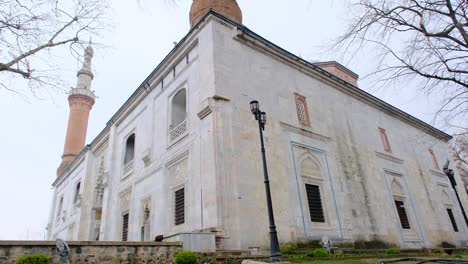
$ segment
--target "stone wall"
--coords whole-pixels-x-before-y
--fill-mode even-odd
[[[127,263],[131,264],[150,263],[172,263],[176,254],[182,250],[182,243],[176,242],[164,242],[160,243],[152,242],[93,242],[73,241],[68,243],[70,250],[70,263],[79,264],[77,263],[102,264]],[[0,264],[14,264],[18,258],[24,255],[31,254],[45,254],[51,257],[53,264],[62,263],[55,249],[55,241],[0,241]]]

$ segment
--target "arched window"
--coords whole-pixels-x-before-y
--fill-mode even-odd
[[[124,160],[124,165],[126,165],[133,161],[134,160],[135,144],[135,134],[132,134],[127,138],[126,143],[125,153]]]
[[[442,202],[443,202],[453,229],[455,233],[459,231],[454,215],[452,207],[453,207],[452,204],[449,194],[444,190],[442,192]]]
[[[169,137],[171,143],[175,142],[179,139],[186,135],[188,131],[187,118],[187,106],[186,89],[181,89],[176,93],[172,99],[171,106],[171,119]]]
[[[403,187],[397,180],[393,180],[391,184],[391,189],[394,197],[394,201],[398,216],[399,216],[401,227],[404,229],[411,229],[410,221],[409,220],[406,209],[404,191]]]
[[[310,156],[307,156],[300,164],[301,174],[305,183],[305,189],[307,201],[311,222],[320,223],[325,223],[325,219],[324,208],[322,203],[321,186],[321,179],[318,179],[321,177],[320,168],[318,162]]]
[[[186,89],[181,89],[181,90],[177,92],[174,96],[172,100],[171,122],[171,128],[174,128],[180,124],[184,121],[185,121],[187,115],[186,102]]]

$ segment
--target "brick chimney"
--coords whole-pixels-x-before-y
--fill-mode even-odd
[[[359,76],[355,73],[339,63],[335,61],[330,61],[326,62],[320,62],[312,63],[315,65],[330,73],[343,80],[357,87],[358,85],[357,81],[358,81]]]

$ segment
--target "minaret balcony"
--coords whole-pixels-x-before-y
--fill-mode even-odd
[[[89,97],[93,99],[94,100],[96,96],[95,96],[94,92],[88,89],[82,88],[72,88],[69,94],[70,96],[75,95],[80,95]]]

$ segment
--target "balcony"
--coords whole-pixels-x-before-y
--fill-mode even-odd
[[[132,173],[133,173],[134,169],[134,160],[132,160],[128,162],[123,166],[123,177],[126,177]]]
[[[179,139],[186,135],[188,131],[188,123],[186,118],[185,120],[180,123],[176,126],[170,129],[169,134],[170,144],[174,143],[175,142]]]
[[[95,96],[94,92],[87,89],[81,88],[72,88],[69,94],[70,96],[73,95],[81,95],[89,97],[95,99],[96,96]]]

